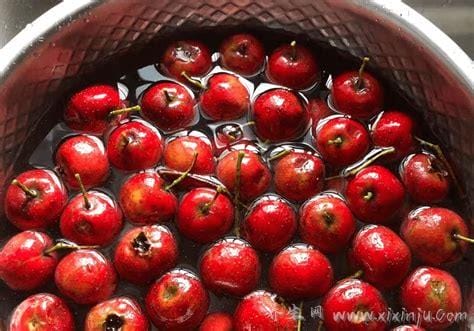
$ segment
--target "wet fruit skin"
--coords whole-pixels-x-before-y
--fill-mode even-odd
[[[142,114],[150,121],[154,123],[159,129],[166,131],[172,131],[184,128],[192,124],[195,117],[195,101],[189,91],[183,86],[174,82],[165,81],[154,84],[144,92],[140,102]]]
[[[362,77],[363,81],[361,90],[355,87],[358,80],[359,71],[350,71],[341,74],[335,77],[332,82],[331,94],[333,103],[337,110],[344,113],[360,119],[367,119],[373,116],[383,108],[384,94],[382,87],[376,78],[367,72],[362,73]]]
[[[460,312],[462,308],[462,294],[458,283],[454,277],[444,270],[430,267],[419,267],[408,276],[402,285],[400,297],[402,306],[409,312],[419,313],[419,309],[426,314],[421,316],[420,325],[428,329],[445,329],[455,321],[447,319],[447,314],[451,314]],[[432,319],[431,321],[424,317],[431,313]],[[440,311],[444,312],[444,317],[436,313]]]
[[[105,182],[109,175],[110,168],[104,145],[98,138],[88,135],[77,135],[65,139],[59,146],[55,155],[55,163],[66,185],[71,188],[77,190],[79,186],[74,174],[79,174],[85,187],[88,188],[99,186]]]
[[[222,157],[218,162],[216,169],[216,174],[218,178],[232,194],[237,189],[235,188],[237,173],[237,166],[238,156],[240,152],[244,153],[241,165],[241,172],[239,190],[239,196],[242,200],[247,201],[253,200],[265,192],[270,185],[271,179],[271,175],[270,171],[259,155],[251,151],[247,150],[238,151],[234,150]]]
[[[430,154],[419,153],[411,155],[404,161],[402,163],[401,178],[411,199],[419,203],[428,204],[438,203],[444,200],[448,195],[450,188],[450,182],[448,174],[435,156]]]
[[[408,114],[395,110],[387,110],[378,115],[371,126],[371,136],[375,146],[387,147],[391,146],[395,148],[395,152],[384,157],[386,160],[393,161],[399,160],[407,155],[415,149],[415,135],[416,125],[413,119]]]
[[[244,134],[243,133],[242,126],[241,128],[239,124],[233,123],[228,123],[230,124],[225,124],[218,127],[217,126],[216,133],[216,138],[218,142],[222,144],[227,146],[242,139]]]
[[[95,304],[108,298],[112,295],[115,290],[117,283],[117,277],[112,263],[96,250],[81,249],[70,253],[63,258],[59,263],[55,271],[55,283],[62,295],[71,299],[78,304]]]
[[[322,193],[309,200],[301,206],[299,214],[299,233],[303,241],[312,245],[324,253],[329,254],[337,253],[343,250],[348,244],[352,236],[356,229],[356,222],[350,210],[342,197]]]
[[[212,145],[206,137],[194,136],[180,136],[168,142],[164,150],[163,161],[166,166],[172,169],[180,171],[186,171],[191,165],[194,157],[194,153],[197,153],[196,161],[191,171],[194,174],[206,175],[214,173],[215,165],[214,150]]]
[[[213,75],[207,80],[206,87],[201,93],[200,98],[200,108],[203,114],[210,119],[215,121],[230,120],[234,120],[246,115],[250,108],[250,98],[249,91],[239,79],[238,77],[232,74],[224,73],[218,73]]]
[[[30,296],[20,303],[15,309],[10,319],[8,331],[75,331],[75,323],[71,312],[63,300],[53,294],[43,293]]]
[[[159,330],[182,331],[191,330],[197,328],[206,315],[209,305],[209,297],[200,280],[193,274],[187,271],[180,269],[176,269],[169,272],[164,275],[152,285],[148,292],[145,300],[147,312],[153,323]]]
[[[165,182],[155,171],[145,171],[133,175],[124,182],[119,193],[119,201],[125,217],[127,220],[136,225],[141,225],[152,224],[169,221],[174,217],[178,206],[178,201],[174,194],[165,190]]]
[[[274,142],[289,140],[293,140],[299,137],[304,133],[310,122],[310,115],[306,106],[295,93],[287,89],[277,88],[265,92],[259,95],[255,100],[253,106],[253,111],[252,115],[255,123],[254,127],[256,135],[262,140],[267,140]]]
[[[233,316],[229,314],[221,312],[216,312],[208,314],[199,327],[199,331],[233,331]]]
[[[87,191],[87,198],[90,204],[90,209],[85,204],[84,197],[80,194],[76,195],[68,204],[61,215],[60,222],[60,230],[62,235],[66,238],[80,245],[95,245],[104,246],[110,244],[119,233],[122,228],[123,222],[122,213],[117,203],[109,196],[99,191]]]
[[[279,300],[275,294],[263,290],[259,290],[251,293],[241,300],[234,313],[234,331],[261,330],[280,330],[297,331],[297,321],[293,315],[286,306],[280,303]]]
[[[324,184],[325,168],[324,164],[320,158],[310,153],[290,152],[289,154],[275,161],[273,178],[274,180],[275,191],[287,199],[298,202],[303,202],[321,191]]]
[[[222,193],[217,193],[215,189],[209,188],[195,188],[184,195],[181,200],[176,218],[176,222],[179,232],[189,239],[202,244],[214,241],[220,238],[230,230],[234,221],[234,207],[232,202],[226,194]],[[215,200],[212,200],[218,194]]]
[[[382,166],[374,165],[367,167],[359,172],[352,178],[348,182],[345,192],[346,199],[351,210],[357,218],[364,222],[379,224],[386,224],[392,221],[394,217],[401,209],[404,203],[405,197],[405,191],[403,186],[396,176],[386,168]]]
[[[297,219],[296,214],[292,206],[287,202],[277,196],[263,196],[253,204],[252,208],[245,217],[242,223],[241,229],[243,238],[247,240],[252,246],[259,250],[267,252],[274,252],[280,250],[290,242],[296,231],[297,225]]]
[[[326,101],[326,100],[321,99],[317,98],[314,98],[310,99],[307,106],[308,112],[309,112],[312,119],[312,133],[313,137],[316,137],[316,131],[318,124],[320,120],[333,114],[334,114],[332,110],[329,107]]]
[[[176,265],[179,255],[178,245],[174,236],[167,227],[159,225],[150,225],[141,227],[133,228],[123,235],[116,247],[114,253],[114,265],[121,279],[124,279],[135,284],[146,284],[157,279]]]
[[[386,227],[378,225],[367,225],[360,230],[355,236],[348,254],[348,259],[354,271],[361,270],[363,273],[361,278],[382,290],[394,287],[401,283],[410,270],[411,262],[411,254],[410,250],[403,240],[394,232]]]
[[[330,288],[333,282],[333,270],[330,261],[320,252],[309,245],[301,244],[294,244],[285,248],[274,257],[269,270],[269,283],[272,290],[282,297],[293,300],[300,300],[317,298],[325,294]]]
[[[106,330],[133,331],[150,331],[150,326],[148,320],[137,301],[128,297],[116,297],[100,303],[91,308],[88,313],[85,320],[84,331],[102,331]]]
[[[369,133],[365,127],[359,122],[353,119],[346,117],[337,117],[327,121],[316,130],[315,145],[325,161],[337,167],[341,167],[350,165],[363,158],[366,154],[371,144]]]
[[[123,106],[119,94],[117,87],[113,87],[108,85],[91,85],[75,93],[70,99],[66,107],[64,114],[64,119],[66,123],[71,129],[96,134],[101,134],[108,128],[110,119],[109,114],[111,111],[119,109]]]
[[[327,293],[322,302],[322,308],[324,319],[324,327],[329,331],[342,331],[346,330],[363,331],[369,330],[380,331],[386,330],[387,326],[386,321],[376,319],[367,321],[363,319],[364,315],[372,313],[377,317],[381,313],[387,314],[388,308],[380,292],[373,286],[357,279],[346,279],[339,282]],[[350,317],[335,319],[337,313],[342,314]]]
[[[139,120],[134,120],[122,124],[115,128],[110,135],[107,144],[107,155],[111,164],[115,167],[122,170],[131,171],[141,170],[153,167],[158,163],[162,155],[162,144],[160,135],[157,129],[146,122]]]
[[[181,75],[184,70],[189,76],[202,76],[210,70],[212,62],[211,59],[211,55],[207,46],[200,42],[195,40],[180,40],[182,41],[177,41],[168,46],[163,55],[161,61],[163,67],[166,73],[172,77],[182,82],[186,82],[186,79]]]
[[[400,231],[402,237],[410,248],[414,256],[423,263],[430,265],[437,266],[454,263],[459,261],[468,248],[469,243],[454,238],[453,235],[458,234],[469,238],[469,231],[467,226],[463,219],[456,213],[446,208],[436,207],[425,207],[412,211],[402,223]]]
[[[53,245],[53,240],[46,234],[34,231],[25,231],[17,234],[9,239],[0,251],[0,278],[9,288],[19,291],[29,291],[37,288],[45,284],[52,279],[58,260],[56,253],[45,254],[44,251]]]
[[[220,46],[221,62],[224,67],[238,74],[245,76],[252,76],[259,72],[263,65],[265,60],[265,51],[263,46],[259,40],[250,34],[235,34],[225,39]]]
[[[272,53],[269,57],[266,72],[268,78],[271,82],[294,89],[305,89],[310,87],[316,83],[319,73],[319,68],[316,59],[309,49],[301,45],[297,44],[294,46],[287,44],[281,46],[272,52]]]
[[[371,136],[375,146],[389,147],[391,146],[395,148],[395,153],[386,156],[386,159],[392,161],[399,160],[409,154],[415,147],[415,122],[408,114],[395,110],[388,110],[381,113],[375,120],[371,128]]]
[[[223,295],[242,297],[252,291],[257,287],[261,273],[261,266],[258,254],[246,241],[237,238],[229,237],[220,240],[209,248],[202,257],[199,264],[200,273],[204,284],[209,290],[220,296]]]
[[[55,173],[49,170],[41,169],[34,169],[23,172],[16,177],[17,181],[36,193],[37,197],[31,197],[19,187],[13,184],[9,185],[6,191],[4,202],[4,207],[5,213],[9,221],[18,228],[22,230],[44,229],[56,223],[68,199],[65,187]]]

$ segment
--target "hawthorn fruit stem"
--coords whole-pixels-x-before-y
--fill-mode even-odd
[[[49,255],[54,252],[64,250],[69,250],[88,249],[94,249],[100,247],[96,245],[77,245],[77,244],[70,241],[64,240],[58,240],[53,246],[45,250],[44,253],[45,255]]]
[[[334,145],[339,146],[343,143],[343,139],[339,136],[334,139],[328,140],[327,144],[328,143],[330,145]]]
[[[174,101],[174,97],[172,97],[170,93],[169,94],[168,90],[164,89],[166,90],[163,90],[163,92],[165,96],[166,100],[168,104]]]
[[[25,185],[17,180],[18,179],[13,179],[12,182],[12,184],[18,187],[27,195],[32,198],[36,198],[38,195],[39,194],[35,191],[29,188]]]
[[[298,314],[297,331],[301,331],[302,329],[303,311],[303,301],[301,301],[299,305]]]
[[[206,88],[201,82],[195,79],[194,79],[188,75],[184,70],[182,73],[181,71],[181,76],[185,78],[188,82],[200,89],[203,90]]]
[[[255,121],[249,121],[245,123],[240,126],[242,127],[248,126],[255,125]]]
[[[296,45],[296,41],[294,40],[290,43],[291,49],[291,59],[292,61],[296,61],[297,54]]]
[[[373,197],[374,196],[373,192],[369,191],[368,192],[367,191],[363,197],[363,200],[366,201],[370,201]]]
[[[221,187],[223,186],[218,186],[214,195],[213,198],[202,207],[202,212],[205,214],[209,213],[209,211],[210,209],[217,199],[219,195],[220,194],[225,192],[225,188]]]
[[[234,232],[237,237],[240,237],[240,223],[239,212],[238,208],[240,200],[240,194],[241,172],[241,167],[243,159],[245,156],[245,152],[243,151],[239,151],[237,158],[236,167],[236,173],[234,191],[234,205],[236,209],[235,212],[235,223]]]
[[[451,165],[448,161],[443,151],[439,145],[431,143],[422,139],[418,137],[414,138],[419,142],[421,146],[426,147],[427,147],[433,150],[438,158],[444,166],[448,173],[456,188],[461,199],[464,199],[466,195],[464,190],[457,177],[455,174],[454,170]]]
[[[77,173],[76,172],[75,177],[79,185],[81,193],[83,197],[84,201],[84,205],[86,209],[90,209],[91,208],[91,204],[88,197],[87,192],[84,186],[81,178],[79,173]]]
[[[267,160],[270,162],[271,162],[284,156],[289,154],[291,151],[291,149],[285,149],[272,156]]]
[[[357,271],[353,274],[347,277],[347,278],[358,279],[363,276],[363,270],[359,270]]]
[[[344,177],[353,176],[366,167],[370,165],[374,162],[381,157],[385,155],[390,154],[395,152],[395,148],[391,146],[392,147],[386,147],[380,148],[380,151],[354,168],[344,174]]]
[[[220,183],[216,182],[209,178],[210,177],[190,173],[186,176],[192,179],[201,183],[203,183],[212,187],[216,189],[220,187],[223,193],[227,195],[233,199],[233,195],[229,192],[227,188]],[[161,167],[157,169],[158,174],[163,175],[180,176],[184,174],[184,172],[182,172],[166,168],[167,167]],[[249,209],[249,207],[243,203],[239,201],[238,203],[240,207],[241,207],[247,210]]]
[[[168,191],[175,186],[184,180],[188,175],[190,173],[196,162],[198,154],[197,152],[194,152],[192,161],[190,165],[186,171],[184,172],[170,184],[165,187],[165,190]]]
[[[245,156],[245,152],[241,151],[240,150],[237,157],[236,170],[236,174],[234,192],[234,198],[235,202],[238,202],[239,200],[240,191],[241,175],[241,168],[243,159]]]
[[[370,60],[369,57],[364,57],[361,65],[358,72],[358,77],[356,83],[356,89],[359,90],[363,87],[363,78],[362,76],[364,72],[365,68],[367,64]]]
[[[467,242],[471,244],[474,244],[474,238],[470,238],[459,234],[458,233],[454,233],[453,236],[453,238],[457,240],[461,240]]]
[[[135,106],[125,108],[114,110],[109,113],[109,117],[111,117],[119,115],[126,113],[135,112],[139,112],[141,111],[141,107],[139,105],[135,105]]]
[[[341,174],[329,177],[326,177],[325,180],[327,181],[340,178],[345,178],[356,175],[357,173],[374,162],[381,157],[385,155],[390,154],[395,152],[395,148],[391,146],[392,147],[382,147],[372,156],[366,160],[359,164],[355,163],[357,164],[350,166],[344,170],[343,170]]]

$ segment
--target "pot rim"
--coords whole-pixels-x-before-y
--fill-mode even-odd
[[[408,33],[410,37],[415,38],[417,43],[427,49],[457,77],[462,84],[473,94],[474,78],[474,64],[470,57],[448,36],[430,21],[412,8],[401,1],[371,0],[357,0],[353,2],[348,2],[343,6],[353,11],[359,12],[363,11],[380,14],[386,21],[380,24],[394,24],[403,33]],[[61,25],[75,20],[82,14],[104,3],[99,0],[66,0],[53,7],[24,28],[0,50],[0,82],[6,80],[7,77],[30,51],[49,35],[54,34]]]

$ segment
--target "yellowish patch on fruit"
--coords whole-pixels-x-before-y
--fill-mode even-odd
[[[139,202],[140,204],[143,199],[143,191],[140,189],[135,189],[137,190],[133,190],[130,197],[131,201],[138,204]]]

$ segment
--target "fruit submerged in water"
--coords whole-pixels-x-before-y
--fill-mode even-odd
[[[221,240],[214,244],[205,252],[200,261],[199,269],[205,286],[217,295],[227,295],[241,297],[253,291],[257,286],[260,278],[261,270],[261,266],[258,254],[246,241],[237,238],[229,237]]]
[[[55,295],[46,293],[41,293],[30,296],[20,303],[15,309],[10,319],[8,331],[53,331],[75,331],[75,324],[73,316],[71,312],[64,301]]]
[[[42,169],[34,169],[23,172],[16,177],[8,187],[5,195],[4,206],[5,213],[9,221],[18,228],[22,230],[44,229],[56,223],[67,202],[67,192],[63,184],[53,171]]]
[[[195,117],[195,101],[189,91],[183,86],[177,83],[165,81],[159,82],[153,85],[145,91],[141,99],[141,110],[144,116],[162,130],[167,131],[172,131],[185,128],[191,124]]]
[[[158,278],[176,265],[179,255],[178,246],[175,238],[171,232],[167,227],[159,225],[150,225],[130,229],[119,241],[115,249],[113,262],[116,270],[121,278],[135,284],[146,284]]]
[[[298,300],[315,299],[325,294],[330,288],[333,282],[333,272],[331,264],[327,257],[322,254],[311,246],[303,244],[292,244],[281,251],[274,257],[269,270],[269,282],[272,290],[282,297],[293,300]]]
[[[225,39],[220,46],[221,62],[224,67],[235,72],[236,73],[245,76],[252,76],[258,73],[264,64],[265,58],[265,51],[263,46],[259,40],[252,35],[248,34],[235,34]]]
[[[316,59],[309,49],[293,41],[289,44],[280,46],[269,57],[266,72],[267,76],[271,82],[294,89],[305,89],[310,87],[316,83],[319,75],[319,68]]]
[[[110,170],[109,161],[107,157],[105,148],[101,140],[97,137],[86,135],[77,135],[65,139],[59,146],[55,155],[55,162],[58,170],[67,186],[73,189],[79,189],[79,184],[76,178],[76,174],[80,175],[83,185],[87,188],[96,187],[102,185],[108,178]]]
[[[345,190],[345,194],[350,208],[354,215],[363,222],[381,224],[386,224],[392,221],[402,207],[405,199],[405,190],[403,186],[396,176],[389,170],[383,166],[374,165],[366,168],[358,172],[354,177],[350,179]]]
[[[96,134],[101,134],[106,130],[110,123],[110,113],[115,110],[119,109],[123,106],[117,87],[113,87],[108,85],[92,85],[77,92],[71,97],[64,112],[64,121],[71,129]],[[120,119],[119,115],[116,119]]]
[[[410,248],[414,256],[422,262],[427,264],[436,266],[453,263],[459,261],[468,248],[469,242],[473,240],[468,238],[469,234],[467,226],[462,218],[456,213],[446,208],[434,207],[422,207],[412,211],[403,222],[401,228],[401,235]]]
[[[370,315],[377,316],[388,313],[388,307],[380,292],[374,287],[369,284],[357,279],[346,279],[339,282],[327,293],[322,302],[322,308],[324,319],[324,326],[329,330],[336,331],[351,330],[362,331],[369,330],[382,331],[387,328],[387,320],[375,318],[370,319]],[[347,318],[337,318],[342,315],[349,317]]]
[[[102,331],[107,330],[116,331],[148,331],[150,327],[147,318],[138,303],[134,299],[126,297],[116,297],[102,302],[91,308],[86,317],[84,328],[85,331]]]
[[[166,74],[167,74],[174,78],[183,82],[188,81],[181,75],[184,72],[191,76],[203,76],[210,70],[212,61],[210,52],[206,45],[198,41],[192,40],[180,40],[182,41],[177,41],[168,46],[163,55],[161,61],[162,66]]]
[[[107,299],[112,295],[115,290],[117,283],[117,277],[112,263],[97,251],[88,249],[80,249],[65,256],[59,263],[55,271],[55,283],[61,293],[75,302],[79,304],[94,304]]]
[[[176,222],[179,232],[189,239],[202,244],[212,242],[222,237],[231,229],[234,219],[234,207],[231,201],[227,195],[215,189],[209,188],[196,188],[186,193],[179,204]]]
[[[413,312],[418,315],[421,310],[424,314],[421,316],[420,325],[429,329],[444,329],[454,323],[454,318],[450,320],[449,316],[453,316],[461,311],[462,305],[462,294],[458,282],[446,271],[430,267],[419,267],[408,276],[401,287],[401,301],[402,305],[409,313]],[[443,311],[443,315],[438,313]]]
[[[209,305],[209,297],[207,292],[200,281],[194,274],[182,269],[175,269],[165,274],[153,284],[149,290],[145,299],[146,309],[154,325],[161,330],[191,330],[197,328],[206,315]]]
[[[411,263],[411,255],[410,250],[403,240],[394,232],[386,227],[378,225],[367,225],[360,230],[355,236],[348,254],[349,261],[353,268],[362,273],[362,279],[381,289],[392,288],[401,283],[409,271]]]
[[[367,119],[375,115],[382,109],[384,98],[383,88],[377,79],[363,69],[370,58],[364,58],[361,67],[358,71],[349,71],[338,75],[333,78],[331,91],[332,101],[337,110],[343,113],[362,119]]]
[[[273,142],[293,140],[301,136],[309,126],[310,122],[310,114],[306,106],[297,94],[287,89],[278,88],[269,90],[259,95],[255,100],[253,106],[253,119],[255,123],[255,131],[258,137],[263,140],[267,140]]]
[[[276,160],[273,168],[274,172],[274,181],[275,191],[287,199],[297,202],[303,202],[321,191],[324,184],[325,168],[323,161],[318,157],[310,153],[290,151],[289,154],[282,157]]]
[[[259,250],[267,252],[274,252],[279,250],[288,244],[296,232],[297,224],[297,219],[296,214],[292,206],[285,200],[277,196],[263,196],[253,203],[252,209],[248,212],[242,223],[242,235],[252,246]]]
[[[296,316],[290,312],[289,308],[284,304],[283,304],[278,296],[272,293],[262,290],[258,290],[249,294],[240,301],[234,313],[234,327],[236,331],[259,330],[297,330],[297,323]]]

